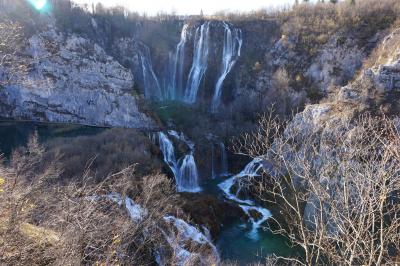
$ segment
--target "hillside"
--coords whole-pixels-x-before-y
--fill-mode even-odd
[[[143,16],[120,7],[106,9],[102,5],[80,6],[65,0],[49,1],[40,11],[25,1],[0,1],[0,143],[0,213],[0,265],[246,265],[261,263],[272,265],[398,265],[400,252],[399,181],[400,49],[400,2],[396,0],[345,1],[337,3],[303,3],[281,10],[261,10],[243,14],[222,12],[208,16],[182,16],[163,14],[152,17]]]

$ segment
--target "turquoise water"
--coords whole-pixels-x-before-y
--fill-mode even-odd
[[[263,262],[264,258],[272,254],[287,256],[291,254],[292,250],[288,245],[287,241],[284,237],[272,234],[268,229],[259,229],[257,239],[252,238],[248,234],[251,228],[249,224],[245,224],[240,218],[225,225],[220,235],[215,241],[222,260],[235,262],[242,266],[250,263]],[[36,131],[38,133],[40,141],[44,141],[59,137],[74,137],[92,135],[99,133],[105,130],[104,128],[99,128],[84,126],[53,124],[48,124],[28,122],[0,122],[0,154],[10,155],[13,149],[20,146],[26,145],[30,136]],[[203,193],[211,194],[223,200],[223,192],[216,186],[228,177],[221,177],[202,184]]]
[[[258,232],[258,239],[253,239],[248,235],[249,231],[248,226],[244,225],[241,221],[237,221],[225,227],[216,243],[222,259],[236,262],[241,265],[245,265],[251,263],[261,262],[265,261],[265,257],[275,254],[283,256],[290,256],[291,250],[286,239],[283,237],[278,235],[274,235],[269,229],[260,229]]]
[[[280,235],[274,235],[267,227],[258,229],[257,239],[250,235],[251,229],[251,224],[244,223],[242,220],[238,219],[228,224],[225,224],[219,236],[216,240],[216,244],[221,256],[221,260],[234,262],[240,265],[244,265],[256,263],[263,263],[267,257],[273,254],[281,256],[290,256],[294,251],[287,239]],[[220,177],[202,184],[203,193],[212,194],[223,200],[223,192],[218,188],[218,184],[230,177]]]

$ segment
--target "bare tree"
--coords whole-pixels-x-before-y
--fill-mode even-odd
[[[176,205],[176,194],[173,184],[165,175],[156,174],[137,179],[135,165],[109,175],[100,181],[92,174],[97,170],[92,168],[94,158],[88,162],[86,170],[80,178],[60,179],[62,167],[56,155],[54,160],[46,160],[46,150],[38,141],[37,133],[30,140],[26,148],[22,148],[14,152],[11,159],[0,164],[0,265],[15,265],[153,265],[157,254],[166,265],[175,265],[182,260],[183,255],[191,257],[185,263],[196,265],[205,259],[213,259],[213,249],[203,241],[189,238],[182,224],[174,224],[176,217],[187,218]],[[169,222],[165,217],[175,217]]]
[[[394,265],[399,262],[400,240],[400,202],[399,198],[400,186],[400,159],[399,155],[400,137],[398,130],[398,121],[383,117],[376,118],[366,115],[351,123],[336,124],[325,132],[318,131],[312,134],[303,134],[302,129],[292,126],[283,131],[283,126],[272,116],[266,116],[261,119],[258,131],[253,134],[244,136],[243,141],[235,147],[253,157],[265,158],[263,179],[249,180],[258,191],[257,195],[260,199],[278,205],[286,222],[274,220],[274,232],[286,235],[294,246],[301,250],[299,255],[288,258],[277,258],[294,264],[307,265],[323,264],[334,265]]]
[[[6,73],[21,72],[26,72],[27,65],[15,56],[17,52],[23,37],[23,29],[21,25],[17,22],[11,20],[5,15],[0,13],[0,85],[6,83],[11,77],[7,77]],[[7,71],[4,70],[7,68]]]

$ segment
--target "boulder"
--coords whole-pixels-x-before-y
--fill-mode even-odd
[[[212,195],[208,195],[185,193],[181,193],[178,201],[178,205],[182,208],[183,211],[191,217],[196,224],[204,226],[209,229],[211,234],[214,238],[218,236],[224,223],[228,222],[233,219],[240,217],[246,220],[246,215],[241,208],[234,204],[227,202],[221,200]]]

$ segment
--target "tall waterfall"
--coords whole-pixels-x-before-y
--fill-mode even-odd
[[[220,77],[218,79],[216,84],[211,106],[212,112],[216,112],[220,104],[222,91],[223,82],[236,63],[241,53],[241,49],[243,41],[242,37],[242,33],[240,29],[231,29],[229,25],[225,22],[223,23],[225,31],[224,38],[224,42],[222,60],[222,65]]]
[[[183,155],[178,161],[176,160],[174,147],[172,142],[165,133],[161,132],[158,133],[158,140],[160,149],[163,154],[164,161],[169,167],[173,173],[175,178],[176,183],[177,191],[182,192],[197,192],[201,191],[199,184],[199,180],[197,166],[193,155],[194,151],[194,145],[183,136],[174,131],[169,131],[169,135],[177,138],[187,144],[190,150],[188,154]]]
[[[170,60],[170,64],[171,72],[169,78],[165,95],[166,98],[170,100],[176,100],[182,98],[184,91],[184,78],[183,80],[185,61],[185,50],[186,44],[188,40],[189,34],[189,25],[185,24],[182,29],[180,42],[177,45],[175,53],[171,55]]]
[[[141,62],[143,78],[144,87],[145,93],[145,97],[149,99],[162,100],[163,96],[161,88],[157,77],[153,69],[150,55],[150,51],[148,47],[142,44],[141,47],[142,48],[139,52]]]
[[[187,103],[192,104],[196,102],[198,90],[202,80],[204,76],[208,66],[209,44],[210,36],[209,32],[210,28],[210,22],[206,22],[200,26],[202,27],[196,29],[193,62],[189,75],[185,92],[184,97],[184,101]]]

